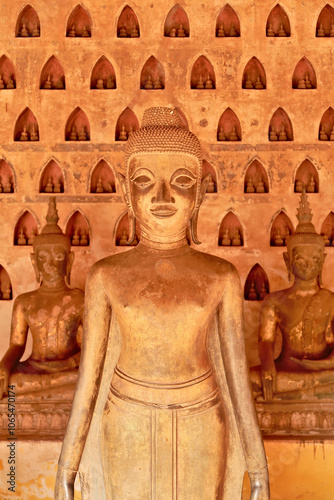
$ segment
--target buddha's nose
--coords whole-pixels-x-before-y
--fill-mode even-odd
[[[169,184],[165,181],[161,181],[157,187],[156,196],[152,197],[151,203],[175,203],[175,199],[171,196]]]

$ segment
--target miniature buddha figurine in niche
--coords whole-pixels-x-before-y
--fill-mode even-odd
[[[5,290],[2,295],[2,299],[5,300],[11,300],[12,296],[12,291],[10,283],[9,282]]]
[[[200,74],[198,82],[196,86],[196,89],[204,89],[204,85],[203,76],[201,75]]]
[[[53,191],[55,193],[61,193],[62,191],[62,186],[60,182],[60,180],[58,177],[55,181]]]
[[[213,82],[211,78],[210,79],[210,75],[208,75],[208,77],[206,81],[205,82],[205,89],[213,89]]]
[[[162,86],[161,81],[159,77],[157,77],[157,78],[154,82],[154,89],[162,89]]]
[[[306,192],[309,193],[315,193],[315,181],[313,176],[312,174],[311,179],[309,183],[306,188]]]
[[[27,131],[27,129],[26,125],[24,125],[23,130],[20,135],[20,141],[28,141],[29,139]]]
[[[263,300],[268,293],[265,282],[263,280],[260,292],[260,300]]]
[[[35,235],[34,230],[32,230],[29,237],[27,241],[27,245],[33,245],[35,237]]]
[[[305,85],[307,89],[312,89],[313,87],[309,78],[309,75],[307,74],[305,74]]]
[[[252,81],[250,77],[250,75],[248,75],[245,83],[245,87],[243,88],[248,89],[252,89],[254,88],[253,85]]]
[[[39,29],[37,25],[36,24],[32,32],[32,37],[38,37],[40,36],[40,32]]]
[[[184,32],[183,26],[184,25],[180,24],[179,29],[177,31],[177,37],[186,37],[185,30]]]
[[[267,37],[274,37],[275,35],[273,28],[273,27],[272,23],[270,23],[267,30]]]
[[[85,126],[82,126],[80,134],[78,136],[78,140],[81,141],[86,141],[87,139],[87,135],[85,130]]]
[[[74,24],[71,29],[69,31],[67,35],[69,37],[75,37],[76,35],[76,30]]]
[[[115,83],[112,76],[110,75],[108,75],[106,84],[106,88],[109,89],[115,89]]]
[[[96,83],[96,87],[94,88],[99,89],[104,89],[103,81],[102,78],[99,78]]]
[[[334,126],[331,130],[330,135],[329,141],[330,139],[330,141],[334,141]]]
[[[259,75],[258,74],[257,79],[255,85],[255,87],[253,88],[258,89],[264,89],[264,86]]]
[[[305,81],[306,80],[302,79],[298,81],[298,87],[296,88],[301,89],[306,89],[306,86]]]
[[[119,31],[119,35],[118,36],[122,38],[129,36],[127,34],[127,30],[125,26],[124,26],[122,27],[121,27]]]
[[[236,37],[237,35],[234,24],[231,25],[230,33],[230,37]]]
[[[172,28],[169,33],[169,37],[176,37],[176,28]]]
[[[119,139],[121,141],[126,141],[128,140],[128,136],[126,131],[125,129],[125,125],[123,124],[120,131],[119,136],[118,140]]]
[[[331,24],[331,28],[330,35],[328,36],[333,37],[334,37],[334,23]]]
[[[254,284],[254,282],[252,282],[250,286],[250,288],[248,294],[248,300],[258,300],[257,294],[256,291]]]
[[[5,88],[3,80],[1,74],[0,76],[0,89],[4,89]]]
[[[135,38],[139,37],[139,33],[137,28],[135,27],[137,26],[134,26],[131,32],[130,38],[131,36],[131,38]]]
[[[133,133],[126,144],[126,178],[119,176],[129,211],[130,243],[135,237],[136,219],[140,222],[141,240],[135,248],[110,256],[95,264],[89,273],[86,288],[85,326],[81,370],[58,468],[54,500],[73,499],[73,486],[95,405],[108,342],[113,348],[118,337],[110,326],[111,311],[120,331],[122,346],[118,361],[108,366],[113,372],[111,383],[108,377],[106,384],[110,389],[101,424],[104,483],[107,498],[146,500],[150,497],[153,483],[155,499],[170,500],[175,495],[193,500],[215,500],[223,495],[224,485],[232,481],[231,467],[236,469],[240,477],[233,481],[234,489],[241,492],[244,470],[238,459],[232,460],[234,446],[240,446],[237,440],[228,448],[228,440],[231,435],[230,421],[224,414],[235,415],[252,489],[252,499],[269,500],[268,479],[265,455],[249,388],[242,330],[242,296],[237,274],[233,266],[222,259],[195,250],[187,244],[186,234],[188,223],[192,224],[192,238],[197,242],[196,227],[199,208],[206,189],[207,178],[201,179],[202,159],[198,139],[183,126],[177,111],[169,108],[152,108],[145,111],[141,128]],[[207,343],[213,334],[217,342],[211,350]],[[224,388],[220,374],[225,373],[229,389]],[[215,317],[217,327],[212,334],[209,325]],[[224,403],[224,398],[231,398],[233,406]],[[150,466],[153,456],[156,466]]]
[[[284,244],[286,247],[291,234],[290,230],[288,226],[285,227],[284,236]]]
[[[90,37],[90,34],[87,27],[85,27],[83,31],[81,36],[84,37]]]
[[[81,232],[80,239],[80,246],[88,246],[88,238],[87,233],[85,229],[84,228]]]
[[[253,183],[253,179],[251,178],[249,178],[247,182],[246,189],[246,193],[255,193],[255,188]]]
[[[325,232],[327,233],[323,234],[323,238],[325,243],[325,246],[331,246],[331,240],[329,232]]]
[[[74,141],[76,141],[78,139],[76,129],[76,128],[73,124],[69,138],[69,140]]]
[[[278,35],[280,37],[284,37],[288,36],[286,34],[286,32],[284,28],[282,23],[280,26],[280,27]]]
[[[53,191],[53,186],[52,177],[50,176],[47,181],[47,183],[44,189],[44,192],[47,193],[52,193]]]
[[[328,137],[326,133],[323,125],[321,125],[319,136],[319,140],[326,140],[327,142],[328,138]]]
[[[46,80],[43,86],[43,89],[52,89],[52,86],[51,77],[52,76],[48,75]]]
[[[295,187],[295,192],[298,193],[302,193],[303,185],[301,181],[300,180],[296,180]]]
[[[282,124],[281,130],[279,134],[279,138],[278,136],[279,141],[287,141],[287,135],[286,133],[284,124]]]
[[[278,139],[276,131],[275,132],[274,128],[271,128],[269,138],[270,141],[277,141]]]
[[[222,23],[219,27],[217,34],[217,37],[225,37],[225,33],[223,24]]]
[[[281,230],[280,228],[277,228],[274,241],[275,242],[275,246],[282,246],[284,245],[284,241],[282,237]]]
[[[215,191],[215,184],[213,180],[212,175],[210,175],[207,186],[206,192],[209,193],[214,193]]]
[[[0,193],[4,192],[3,191],[3,188],[2,179],[0,175]]]
[[[71,242],[72,246],[76,246],[80,245],[80,242],[79,231],[78,227],[75,227]]]
[[[221,245],[224,246],[230,246],[231,244],[231,240],[228,228],[227,227],[223,234],[222,240],[221,241]]]
[[[261,323],[259,335],[259,351],[261,366],[251,369],[251,376],[255,393],[262,391],[265,399],[302,399],[322,397],[333,399],[334,373],[334,330],[333,325],[334,303],[334,293],[321,287],[321,277],[324,260],[324,238],[316,232],[312,222],[312,214],[304,191],[301,196],[297,217],[299,222],[295,231],[288,240],[287,252],[283,254],[290,278],[294,278],[294,284],[289,288],[271,293],[264,299],[261,314]],[[278,358],[274,360],[274,346],[277,326],[282,332],[282,349]]]
[[[258,181],[256,185],[256,193],[265,193],[265,187],[261,176],[260,176]]]
[[[121,237],[119,241],[119,246],[127,246],[128,244],[128,235],[126,229],[124,229],[122,233]]]
[[[34,126],[33,124],[32,129],[30,136],[30,141],[37,141],[39,140],[38,133],[35,127],[35,124]]]
[[[70,279],[70,273],[74,256],[70,249],[70,241],[57,224],[58,220],[55,198],[50,198],[48,213],[46,217],[47,223],[42,230],[41,234],[35,236],[31,260],[36,273],[37,282],[41,284],[37,290],[19,295],[14,302],[12,320],[10,346],[0,363],[0,376],[1,382],[0,397],[7,393],[8,384],[15,384],[15,389],[18,394],[41,391],[46,387],[50,388],[49,394],[58,386],[62,385],[62,390],[66,391],[66,387],[76,381],[78,363],[79,365],[83,306],[84,295],[80,289],[70,289],[67,285]],[[24,353],[29,328],[33,339],[32,355],[25,361],[19,362]]]
[[[238,141],[239,139],[239,138],[236,131],[236,127],[234,126],[233,126],[229,139],[229,141]]]
[[[148,75],[147,80],[146,80],[144,88],[147,89],[153,89],[153,84],[152,79],[150,75]]]
[[[218,141],[225,141],[226,139],[226,137],[223,130],[223,127],[221,127],[219,128],[218,137]]]
[[[20,36],[23,37],[27,37],[29,36],[28,32],[26,28],[26,24],[24,23],[23,22],[22,27],[20,31]]]
[[[101,177],[99,177],[97,182],[96,189],[96,193],[104,193],[104,190]]]
[[[6,87],[8,89],[13,89],[15,88],[14,81],[11,77],[9,77]]]
[[[236,228],[234,232],[234,235],[232,239],[232,246],[241,246],[241,239],[240,232],[238,228]]]
[[[21,225],[19,232],[17,241],[17,245],[26,245],[27,243],[26,238],[24,234],[23,228]]]
[[[13,182],[11,178],[8,178],[6,183],[5,184],[3,188],[3,192],[6,193],[12,193],[13,191]]]
[[[64,82],[62,78],[63,77],[60,77],[54,86],[55,89],[62,89],[66,88],[64,86]]]
[[[317,37],[325,37],[325,33],[323,28],[323,24],[321,22],[317,32]]]

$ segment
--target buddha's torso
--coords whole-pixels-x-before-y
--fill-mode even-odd
[[[33,292],[24,294],[19,297],[22,304],[26,320],[29,326],[32,335],[33,343],[32,353],[30,359],[37,361],[63,360],[78,352],[79,348],[77,341],[77,336],[78,328],[82,321],[84,299],[84,295],[82,291],[78,289],[68,289],[67,291],[59,293],[43,293],[40,289]]]
[[[143,255],[136,249],[106,260],[106,271],[104,275],[104,285],[121,332],[121,351],[113,381],[113,385],[120,391],[130,391],[132,396],[145,393],[147,397],[156,392],[154,388],[168,389],[173,386],[172,392],[175,396],[178,387],[186,388],[196,384],[200,392],[212,390],[215,385],[210,361],[206,346],[208,327],[213,318],[224,291],[224,266],[230,266],[224,260],[192,250],[187,247],[182,254]],[[132,381],[136,381],[143,388],[137,391]],[[196,390],[188,389],[196,396]]]
[[[279,326],[281,330],[283,339],[282,347],[282,351],[277,361],[285,363],[289,362],[291,356],[301,359],[321,359],[327,357],[330,351],[328,343],[331,343],[334,300],[334,294],[328,290],[322,289],[315,293],[312,291],[308,292],[294,291],[288,289],[273,293],[270,299]]]

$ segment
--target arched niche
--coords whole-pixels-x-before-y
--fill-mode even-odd
[[[10,300],[13,298],[12,287],[11,281],[9,275],[5,269],[1,264],[0,267],[0,300]]]
[[[27,245],[32,245],[34,238],[38,233],[37,222],[33,215],[30,211],[26,210],[20,217],[17,222],[14,229],[14,245],[22,246]]]
[[[160,62],[152,55],[146,62],[141,72],[140,81],[140,88],[147,90],[160,90],[165,88],[165,73],[163,68]]]
[[[31,37],[40,37],[40,22],[39,17],[35,9],[30,5],[26,5],[21,11],[18,17],[16,25],[15,33],[16,37],[20,37],[24,38]]]
[[[19,141],[23,142],[28,141],[39,141],[39,131],[37,119],[30,109],[26,107],[17,119],[14,130],[14,141]]]
[[[116,124],[115,135],[115,141],[126,141],[129,135],[134,131],[139,129],[139,123],[137,117],[131,109],[127,107],[121,114],[118,119]]]
[[[119,220],[115,233],[115,246],[128,246],[127,241],[129,237],[129,226],[128,213],[126,212]],[[136,246],[140,240],[141,234],[140,227],[137,221],[136,225],[135,238],[133,242],[132,242],[130,246]]]
[[[266,89],[266,76],[264,68],[261,62],[254,56],[250,59],[245,67],[243,74],[242,81],[242,88],[250,90],[250,89],[261,90]]]
[[[270,246],[286,246],[287,241],[288,239],[294,231],[293,225],[291,221],[283,210],[278,213],[273,222],[270,233]]]
[[[242,134],[240,122],[237,116],[231,108],[227,108],[222,114],[220,118],[218,123],[217,134],[217,141],[241,141],[242,137]]]
[[[3,89],[12,89],[16,88],[16,79],[14,66],[13,64],[7,56],[3,55],[2,55],[0,59],[0,90]]]
[[[15,192],[14,191],[14,174],[11,167],[10,166],[6,160],[1,159],[0,162],[0,193],[6,194]]]
[[[321,234],[323,237],[325,241],[325,246],[333,246],[334,232],[334,213],[331,211],[327,216],[324,221],[321,227]]]
[[[305,159],[298,168],[295,175],[294,192],[297,193],[302,193],[303,188],[305,188],[307,193],[319,193],[319,177],[317,169],[315,168],[313,164],[309,159]]]
[[[316,27],[316,31],[315,33],[316,37],[334,37],[334,11],[333,7],[328,4],[327,3],[320,13],[317,22]]]
[[[329,140],[333,141],[334,139],[334,111],[332,107],[329,107],[324,113],[321,119],[319,127],[319,140]]]
[[[313,89],[317,88],[317,83],[315,70],[309,60],[304,56],[298,63],[295,68],[292,78],[292,88],[297,89]]]
[[[274,113],[270,121],[269,130],[269,141],[293,141],[293,133],[292,124],[290,119],[285,111],[280,106]]]
[[[68,19],[66,31],[66,37],[80,37],[87,38],[91,37],[92,27],[92,22],[89,14],[81,5],[77,5],[72,11]]]
[[[52,158],[47,164],[44,169],[41,175],[40,180],[39,193],[57,193],[59,194],[64,192],[64,178],[63,173],[58,163]]]
[[[68,221],[66,227],[65,233],[70,237],[72,246],[89,246],[90,242],[90,234],[89,225],[87,220],[78,209],[71,216]]]
[[[266,37],[291,37],[291,31],[290,22],[287,14],[283,8],[278,4],[271,10],[271,11],[268,17],[266,27]]]
[[[190,32],[189,21],[188,17],[184,9],[178,4],[176,4],[170,10],[166,18],[164,26],[164,36],[169,37],[189,37]]]
[[[214,69],[208,58],[202,55],[196,60],[192,68],[191,75],[191,89],[212,89],[216,88],[216,82]]]
[[[113,66],[107,58],[103,54],[94,66],[91,77],[91,89],[116,89],[116,76],[115,71]]]
[[[113,172],[109,164],[102,158],[97,164],[93,170],[91,175],[90,184],[90,192],[92,193],[101,194],[105,193],[106,194],[114,193],[116,191],[115,184],[115,177]]]
[[[136,38],[140,37],[140,31],[138,19],[133,9],[127,5],[123,9],[119,17],[117,24],[117,37],[122,38]]]
[[[253,266],[248,275],[245,283],[244,292],[244,296],[245,300],[263,300],[268,293],[270,293],[270,290],[268,277],[262,266],[257,263]]]
[[[216,37],[240,37],[240,22],[237,14],[233,8],[227,3],[221,10],[217,18],[216,25]]]
[[[81,141],[90,140],[90,124],[87,116],[85,112],[78,106],[70,115],[67,121],[65,128],[65,141],[74,141],[78,140]]]
[[[221,223],[219,228],[218,243],[219,246],[243,246],[244,244],[243,232],[242,227],[237,216],[231,211],[226,214]]]
[[[40,81],[40,89],[48,89],[61,90],[65,89],[65,76],[63,68],[56,56],[52,55],[45,64],[41,72]]]
[[[206,160],[203,160],[202,165],[202,178],[203,178],[208,174],[212,175],[211,176],[209,183],[207,187],[206,193],[217,193],[217,177],[216,172],[212,165]]]
[[[269,193],[269,181],[267,173],[262,164],[256,159],[251,162],[251,163],[248,167],[245,174],[244,183],[244,192],[248,194],[254,193],[258,194],[265,193]]]

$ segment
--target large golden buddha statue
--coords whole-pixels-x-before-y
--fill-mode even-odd
[[[15,385],[15,394],[33,393],[36,397],[38,391],[51,391],[56,388],[73,385],[69,391],[73,393],[73,386],[76,381],[80,356],[84,294],[80,289],[72,289],[68,287],[70,280],[70,273],[74,258],[69,237],[63,233],[57,223],[58,217],[55,198],[50,198],[48,213],[46,217],[47,223],[39,235],[35,236],[31,258],[36,275],[37,282],[41,284],[37,290],[19,295],[15,300],[13,308],[10,341],[10,345],[0,363],[0,398],[7,394],[8,384]],[[29,358],[23,362],[19,362],[25,351],[29,329],[32,336],[32,352]]]
[[[262,393],[265,400],[278,399],[304,399],[310,397],[333,398],[334,386],[334,338],[333,334],[334,304],[334,295],[331,291],[321,287],[321,275],[325,258],[323,237],[317,233],[311,221],[312,216],[305,192],[302,193],[297,216],[299,222],[295,232],[289,239],[284,257],[290,278],[294,277],[294,284],[289,288],[271,293],[264,299],[261,311],[261,324],[259,334],[259,351],[261,366],[251,370],[254,391],[258,395]],[[278,358],[274,360],[274,349],[277,326],[282,332],[282,349]]]
[[[120,177],[130,221],[130,244],[134,237],[136,220],[141,224],[141,241],[134,249],[102,259],[92,267],[87,277],[82,359],[70,418],[59,462],[55,496],[56,500],[73,499],[73,484],[78,469],[95,406],[102,374],[108,367],[104,363],[108,345],[114,346],[111,323],[117,321],[121,337],[120,355],[114,366],[110,387],[102,418],[102,454],[105,491],[108,500],[172,500],[213,500],[225,498],[224,485],[236,467],[244,471],[242,462],[228,462],[235,443],[230,444],[229,413],[230,407],[237,423],[244,456],[251,483],[253,500],[269,499],[268,475],[263,445],[252,400],[244,347],[242,315],[242,296],[237,270],[227,261],[195,250],[187,244],[186,231],[190,222],[193,240],[197,242],[197,216],[209,179],[201,180],[202,159],[199,141],[192,133],[184,129],[177,111],[169,108],[151,108],[145,111],[141,128],[131,134],[126,146],[126,178]],[[216,320],[220,344],[212,356],[208,350],[208,334]],[[233,403],[228,409],[223,402],[227,395]],[[240,485],[234,485],[231,498],[236,499],[235,491],[240,491]],[[228,386],[221,385],[222,369]]]

